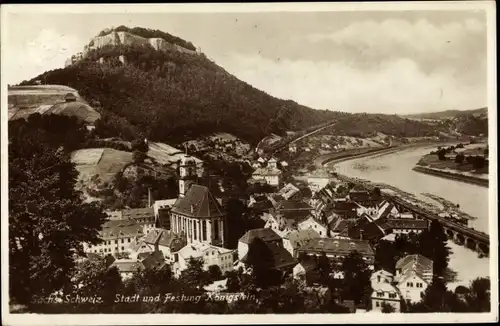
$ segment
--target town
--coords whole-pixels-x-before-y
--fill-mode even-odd
[[[9,306],[11,313],[49,314],[203,314],[207,315],[272,314],[352,314],[348,317],[434,313],[493,313],[491,264],[496,260],[495,230],[488,207],[494,149],[488,123],[488,107],[481,96],[467,102],[459,96],[478,93],[469,88],[469,75],[455,90],[445,75],[470,61],[467,43],[449,59],[440,57],[451,52],[441,48],[423,59],[415,54],[414,44],[393,44],[394,53],[377,44],[349,44],[359,39],[349,26],[368,28],[363,19],[332,12],[320,29],[315,17],[305,14],[304,26],[292,31],[297,40],[274,38],[280,31],[264,32],[264,15],[251,21],[245,47],[235,43],[243,34],[234,32],[249,22],[237,15],[205,16],[211,23],[190,32],[187,23],[175,28],[169,17],[146,28],[120,25],[128,20],[111,18],[99,23],[88,15],[89,30],[74,25],[77,38],[58,58],[56,64],[10,77],[8,88],[8,218]],[[486,21],[472,12],[469,18],[455,17],[457,24],[483,41]],[[296,28],[296,18],[281,21],[284,12],[268,23],[285,30]],[[337,22],[342,41],[319,35]],[[182,30],[197,44],[167,33]],[[439,19],[422,14],[432,27],[441,28]],[[451,65],[442,71],[429,66],[433,55],[440,58],[434,66]],[[388,14],[380,21],[392,25],[396,16]],[[453,46],[469,40],[454,34]],[[359,58],[361,52],[369,53],[376,48],[374,58]],[[415,18],[398,13],[411,27]],[[38,42],[47,47],[47,34]],[[375,33],[385,37],[389,28]],[[431,44],[449,43],[448,38]]]

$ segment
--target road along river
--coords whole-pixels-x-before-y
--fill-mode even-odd
[[[424,154],[428,154],[433,147],[419,148],[411,148],[387,154],[380,154],[346,161],[338,163],[331,163],[327,166],[335,166],[335,171],[342,175],[361,178],[374,182],[384,183],[398,188],[406,192],[415,194],[418,198],[437,204],[422,194],[426,193],[439,196],[453,203],[459,204],[462,211],[476,218],[470,222],[469,226],[489,234],[488,199],[488,188],[424,174],[411,170]],[[477,253],[448,241],[453,253],[450,258],[450,268],[457,272],[457,282],[448,285],[453,288],[459,285],[469,285],[469,281],[480,276],[489,276],[489,258],[478,258]]]

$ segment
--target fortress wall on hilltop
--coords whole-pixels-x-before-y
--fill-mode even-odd
[[[117,33],[115,32],[110,32],[112,33],[102,36],[96,37],[92,40],[94,44],[89,48],[100,48],[109,45],[115,46],[119,44],[120,44],[120,38],[119,38]]]
[[[117,34],[121,44],[123,45],[138,46],[144,46],[148,44],[149,44],[148,39],[143,37],[131,34],[127,32],[113,32]]]

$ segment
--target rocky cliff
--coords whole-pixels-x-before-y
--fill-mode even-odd
[[[103,36],[98,36],[92,39],[88,46],[85,46],[84,53],[88,53],[88,51],[106,46],[116,46],[120,45],[133,46],[152,46],[155,50],[162,51],[176,51],[191,54],[198,54],[200,53],[169,42],[161,38],[147,38],[132,34],[132,33],[120,31],[113,31],[108,34]]]

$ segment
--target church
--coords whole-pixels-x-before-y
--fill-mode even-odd
[[[180,179],[179,180],[179,197],[175,202],[170,212],[170,227],[172,231],[178,234],[184,234],[187,240],[187,245],[199,243],[222,247],[226,246],[225,239],[226,215],[224,210],[218,201],[212,194],[207,187],[196,184],[197,174],[196,163],[194,159],[188,156],[184,156],[181,160],[179,168]]]

